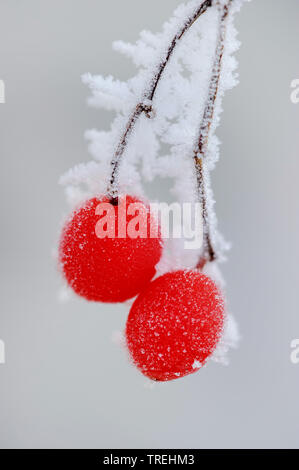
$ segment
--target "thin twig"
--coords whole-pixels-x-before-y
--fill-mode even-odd
[[[111,200],[116,206],[118,202],[118,176],[120,164],[130,135],[137,121],[143,112],[149,118],[151,118],[153,114],[152,102],[154,98],[159,82],[168,63],[178,43],[200,16],[206,12],[208,8],[212,6],[212,0],[205,0],[197,7],[192,16],[188,18],[184,24],[173,38],[169,47],[165,58],[159,65],[158,69],[155,73],[153,79],[149,88],[145,90],[143,101],[137,104],[128,121],[124,132],[117,147],[114,157],[111,163],[112,169],[111,176],[107,192],[111,199]]]
[[[227,18],[229,13],[229,9],[233,0],[229,0],[227,4],[221,7],[220,16],[219,35],[216,50],[215,62],[214,62],[210,84],[208,97],[204,112],[200,130],[198,142],[194,154],[194,160],[196,171],[197,181],[199,196],[202,206],[203,224],[204,228],[203,233],[203,247],[202,254],[196,268],[202,269],[207,262],[211,262],[217,259],[217,254],[212,242],[211,234],[210,219],[208,211],[208,206],[205,182],[207,178],[206,170],[204,160],[207,155],[209,138],[211,127],[213,121],[221,74],[227,26]]]

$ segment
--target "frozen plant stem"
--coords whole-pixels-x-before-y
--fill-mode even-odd
[[[118,205],[118,176],[120,164],[130,135],[137,121],[143,112],[149,118],[151,118],[153,114],[152,102],[154,98],[159,82],[168,63],[177,45],[185,34],[201,15],[205,13],[208,8],[212,6],[212,0],[205,0],[197,7],[192,15],[188,17],[183,25],[174,37],[168,49],[166,56],[159,65],[157,70],[155,70],[154,75],[149,87],[145,90],[142,102],[138,103],[132,113],[128,121],[123,134],[118,145],[111,164],[112,169],[111,176],[107,191],[109,197],[114,205]]]
[[[213,120],[221,73],[227,25],[227,19],[231,5],[233,0],[229,0],[226,5],[222,6],[218,3],[220,11],[219,33],[214,62],[209,89],[209,93],[204,111],[199,133],[199,137],[194,152],[194,160],[196,172],[198,191],[200,201],[202,205],[203,225],[203,248],[201,256],[196,268],[202,269],[207,262],[215,261],[217,258],[216,252],[213,246],[211,235],[211,229],[209,217],[206,185],[208,177],[205,160],[207,156],[210,131]]]

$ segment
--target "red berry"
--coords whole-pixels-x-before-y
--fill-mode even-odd
[[[130,196],[120,197],[118,205],[112,205],[107,197],[95,198],[89,200],[75,211],[67,222],[62,233],[59,250],[59,257],[64,275],[68,283],[77,294],[91,301],[112,302],[122,302],[135,296],[145,288],[156,272],[155,267],[161,256],[162,249],[160,229],[154,238],[150,238],[150,228],[157,227],[157,223],[149,211],[149,207],[139,200]],[[134,208],[130,215],[123,217],[131,203],[137,203],[141,207],[144,218],[138,223],[134,225],[134,219],[140,212],[135,213]],[[115,237],[99,238],[99,230],[110,230],[115,227]],[[140,231],[138,238],[130,238],[128,234],[133,227],[137,230],[143,230],[143,236]],[[106,223],[104,224],[104,218],[100,218],[100,214],[106,217]]]
[[[126,337],[128,348],[134,363],[145,376],[157,381],[166,381],[176,379],[195,372],[201,368],[214,350],[220,338],[224,322],[224,301],[215,283],[208,277],[197,271],[177,271],[166,274],[152,282],[136,299],[131,309],[126,326]]]

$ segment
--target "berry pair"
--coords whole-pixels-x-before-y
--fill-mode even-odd
[[[122,302],[138,295],[131,309],[126,325],[126,341],[133,362],[144,375],[155,381],[168,381],[188,375],[200,369],[214,350],[220,338],[224,321],[224,303],[222,297],[213,281],[198,271],[194,270],[170,272],[151,282],[156,272],[155,266],[159,262],[162,252],[162,240],[157,221],[153,218],[147,205],[134,197],[120,198],[114,206],[107,197],[90,199],[74,212],[63,228],[59,250],[59,257],[64,275],[68,283],[77,294],[91,301],[108,302]],[[97,229],[99,217],[106,210],[105,231],[112,227],[115,237],[99,237]],[[128,215],[128,207],[135,204],[146,212],[146,217],[136,222],[135,214]],[[137,224],[145,236],[138,236],[134,238],[127,236],[131,224]],[[125,204],[126,219],[120,212]],[[153,226],[156,237],[151,236]]]

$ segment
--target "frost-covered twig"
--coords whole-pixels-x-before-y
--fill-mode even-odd
[[[118,176],[119,168],[123,154],[124,153],[128,138],[137,121],[143,112],[149,118],[153,115],[152,101],[153,101],[158,84],[169,61],[174,51],[177,44],[194,23],[212,4],[212,0],[200,1],[200,5],[196,7],[193,14],[189,16],[172,40],[165,57],[160,63],[149,86],[147,88],[144,93],[143,100],[137,104],[128,121],[123,134],[118,145],[113,159],[111,163],[112,168],[110,181],[109,183],[107,192],[114,204],[117,204],[118,198]]]
[[[217,42],[214,65],[213,66],[208,96],[200,128],[199,137],[194,153],[194,158],[197,180],[199,196],[202,206],[204,230],[203,251],[197,266],[201,270],[207,262],[215,261],[217,257],[216,251],[213,246],[210,223],[206,188],[208,181],[208,174],[204,160],[206,156],[208,148],[208,142],[210,131],[214,116],[215,107],[220,81],[227,26],[227,19],[231,5],[233,0],[229,0],[226,4],[222,5],[221,2],[218,2],[220,13],[219,34]]]

